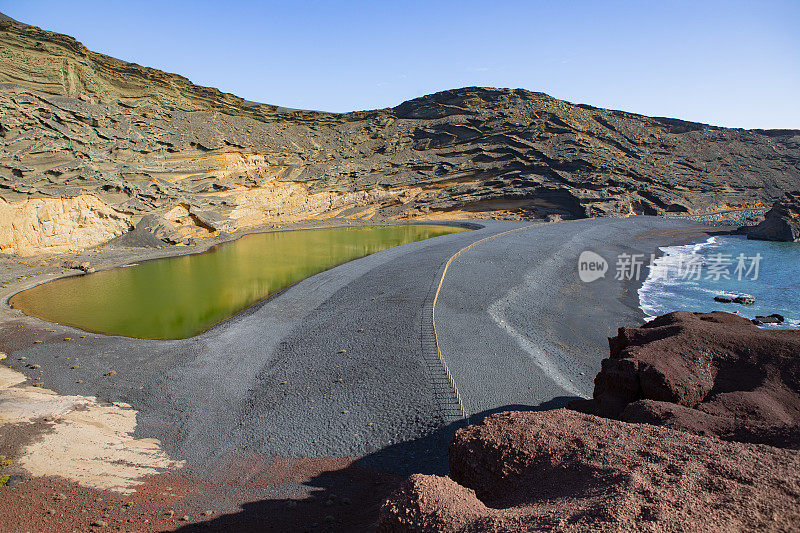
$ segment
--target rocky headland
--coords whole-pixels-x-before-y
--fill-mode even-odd
[[[210,88],[195,85],[185,78],[92,52],[72,38],[2,17],[0,25],[0,252],[26,255],[81,250],[138,227],[145,231],[155,229],[160,241],[176,243],[242,229],[314,218],[379,221],[412,218],[469,218],[550,219],[637,214],[696,214],[720,209],[765,206],[800,185],[800,131],[732,129],[573,104],[531,91],[470,87],[428,95],[385,109],[341,114],[296,110],[248,101]]]
[[[766,212],[764,220],[754,226],[745,226],[740,229],[750,239],[789,242],[796,242],[800,240],[800,191],[786,192],[784,198],[775,202],[770,210]]]
[[[800,479],[800,331],[765,331],[739,316],[718,312],[703,314],[678,312],[662,316],[639,328],[620,328],[618,335],[610,340],[611,353],[596,378],[593,399],[572,403],[572,410],[499,413],[458,431],[450,446],[450,477],[414,475],[382,505],[379,531],[518,531],[675,530],[696,531],[795,530],[799,521]]]

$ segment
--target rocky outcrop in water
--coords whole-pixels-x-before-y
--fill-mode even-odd
[[[165,215],[180,205],[195,213],[213,213],[214,223],[203,223],[204,216],[186,217],[178,226],[197,234],[321,216],[380,219],[493,216],[508,218],[545,218],[700,212],[722,207],[760,205],[800,186],[800,132],[793,130],[740,130],[576,105],[522,89],[463,88],[417,98],[393,108],[341,114],[294,110],[252,102],[212,89],[195,85],[185,78],[91,52],[72,38],[8,20],[0,21],[0,196],[12,205],[36,198],[70,198],[90,194],[106,209],[134,224],[145,214]],[[39,225],[19,230],[15,241],[38,241]],[[9,248],[19,254],[50,250],[45,244],[38,248]],[[114,234],[118,228],[110,223],[105,232]]]
[[[800,241],[800,191],[786,193],[784,199],[775,202],[773,206],[765,215],[765,219],[756,226],[743,228],[749,239],[790,242]]]
[[[547,412],[513,412],[497,414],[457,432],[450,447],[450,476],[413,475],[383,505],[379,519],[378,532],[593,531],[782,531],[794,529],[800,519],[800,453],[791,450],[725,441],[643,424],[631,424],[561,409]]]

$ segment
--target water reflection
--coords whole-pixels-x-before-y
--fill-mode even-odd
[[[197,334],[291,284],[332,267],[390,247],[464,230],[456,227],[428,225],[403,225],[356,228],[280,232],[251,235],[213,249],[203,254],[146,262],[139,265],[57,280],[33,288],[15,295],[10,302],[12,306],[23,310],[26,314],[96,332],[146,338],[168,339],[183,338]]]

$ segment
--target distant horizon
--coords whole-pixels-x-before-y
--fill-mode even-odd
[[[759,3],[710,1],[697,5],[681,0],[646,7],[634,2],[502,2],[487,10],[474,1],[425,3],[308,2],[285,5],[275,2],[231,1],[222,8],[211,2],[173,2],[163,6],[150,0],[132,6],[81,0],[64,5],[53,0],[0,0],[0,12],[18,21],[74,37],[92,51],[186,77],[197,85],[212,87],[250,101],[287,108],[339,113],[390,108],[412,99],[439,92],[470,87],[524,89],[576,104],[731,128],[800,130],[800,103],[795,95],[800,84],[800,36],[792,24],[800,18],[800,3],[774,0]]]

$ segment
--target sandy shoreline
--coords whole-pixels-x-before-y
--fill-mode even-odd
[[[180,476],[217,472],[244,457],[315,457],[355,457],[355,468],[389,470],[402,475],[411,472],[445,473],[447,444],[457,424],[448,392],[431,361],[429,302],[445,261],[466,244],[526,223],[481,221],[483,228],[392,248],[340,266],[307,279],[194,338],[177,341],[153,341],[86,334],[76,329],[51,325],[7,311],[0,328],[0,348],[10,354],[5,363],[59,393],[94,397],[103,402],[124,402],[137,411],[135,438],[158,439],[169,458],[187,462]],[[441,343],[471,413],[479,414],[516,406],[527,408],[556,406],[571,397],[591,393],[591,382],[608,350],[606,338],[620,326],[641,322],[635,285],[606,278],[585,286],[577,279],[576,262],[580,251],[591,248],[608,257],[619,252],[651,254],[658,247],[702,238],[706,225],[683,221],[639,217],[628,219],[583,220],[538,226],[480,244],[452,264],[436,311]],[[251,490],[243,500],[303,498],[302,483],[277,482]],[[572,386],[570,391],[546,374],[548,360]],[[532,355],[531,345],[542,351]]]
[[[634,219],[597,219],[542,226],[508,235],[499,243],[475,248],[465,260],[455,265],[445,285],[437,314],[444,324],[459,324],[458,328],[442,328],[440,343],[452,364],[454,376],[472,413],[485,413],[519,407],[557,407],[573,398],[591,396],[594,378],[608,349],[607,340],[621,325],[639,325],[645,318],[638,305],[637,291],[647,273],[635,280],[614,280],[616,256],[621,253],[651,255],[660,246],[694,240],[702,234],[702,226],[642,217]],[[580,282],[577,271],[578,256],[585,250],[597,252],[609,262],[607,277],[588,283]]]

